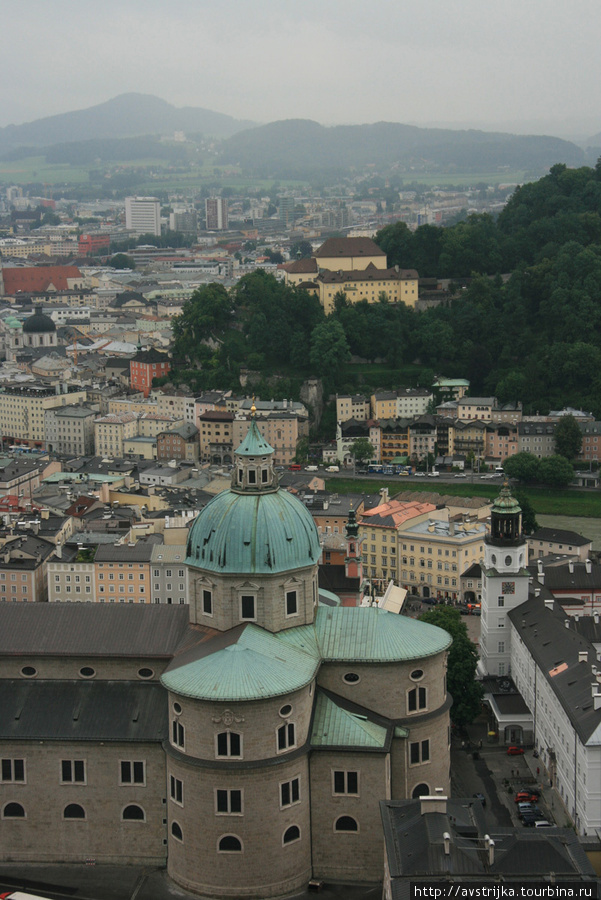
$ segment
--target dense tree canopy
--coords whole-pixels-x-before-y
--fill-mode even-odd
[[[216,284],[201,289],[201,305],[197,291],[174,325],[175,357],[202,372],[203,384],[216,387],[218,375],[234,385],[241,366],[300,380],[313,373],[327,378],[327,393],[349,388],[349,355],[404,373],[389,383],[405,383],[407,369],[418,366],[454,377],[468,377],[472,395],[496,395],[501,402],[522,401],[527,414],[571,405],[601,415],[601,167],[572,169],[557,164],[545,178],[518,188],[496,220],[488,215],[473,215],[450,227],[423,226],[412,232],[400,221],[381,230],[375,239],[388,254],[388,264],[417,269],[419,275],[453,279],[450,302],[421,312],[390,302],[384,292],[376,303],[351,303],[343,293],[336,298],[334,311],[327,319],[315,295],[287,285],[260,270],[242,278],[230,293]],[[206,290],[225,314],[212,324],[211,315]],[[560,478],[560,463],[553,463],[545,477]],[[215,340],[206,344],[207,332]]]
[[[556,453],[571,461],[575,459],[578,455],[582,446],[582,432],[576,420],[573,415],[568,415],[561,418],[556,426],[554,435]]]
[[[451,710],[451,719],[457,725],[464,726],[470,724],[480,712],[483,691],[480,683],[475,680],[478,657],[476,645],[469,639],[466,626],[457,608],[440,605],[420,616],[420,620],[439,627],[448,632],[453,640],[448,658],[447,687],[453,699]]]

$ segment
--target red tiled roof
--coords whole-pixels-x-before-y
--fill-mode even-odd
[[[50,284],[58,290],[69,290],[67,279],[82,279],[82,274],[76,266],[35,266],[33,267],[7,267],[2,269],[2,275],[5,295],[11,296],[19,291],[26,292],[42,292],[47,290]]]

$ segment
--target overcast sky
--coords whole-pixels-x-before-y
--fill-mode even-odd
[[[123,92],[152,93],[177,106],[193,105],[262,123],[285,118],[310,118],[324,124],[390,121],[427,125],[496,128],[525,132],[583,136],[601,131],[601,54],[599,47],[601,4],[596,0],[422,0],[161,0],[3,0],[1,18],[0,127],[101,103]]]

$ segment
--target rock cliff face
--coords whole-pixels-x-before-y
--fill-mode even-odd
[[[309,379],[301,385],[300,396],[300,400],[310,409],[311,425],[319,426],[323,410],[324,403],[323,400],[323,385],[320,379]]]

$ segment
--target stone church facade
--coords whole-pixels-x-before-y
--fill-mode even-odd
[[[449,791],[449,697],[446,691],[447,634],[435,627],[373,607],[347,608],[319,604],[317,581],[320,541],[308,510],[278,486],[271,449],[253,423],[236,453],[231,488],[216,496],[198,516],[190,531],[187,550],[189,607],[100,604],[0,604],[0,856],[6,860],[166,864],[169,876],[186,890],[214,897],[278,897],[302,888],[312,878],[361,882],[382,880],[383,838],[378,802]],[[351,528],[348,544],[350,560],[358,550]]]

